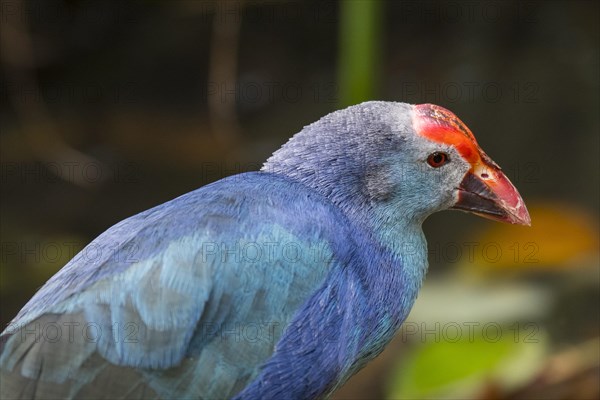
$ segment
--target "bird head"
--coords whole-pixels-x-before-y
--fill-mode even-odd
[[[265,163],[262,170],[282,174],[300,181],[328,197],[343,209],[354,214],[367,210],[392,221],[401,218],[422,221],[433,212],[449,209],[471,212],[484,217],[514,224],[530,225],[530,217],[521,196],[500,168],[479,146],[470,130],[450,110],[431,104],[412,105],[390,102],[367,102],[329,114],[305,128],[297,134]]]
[[[467,126],[450,111],[442,107],[430,104],[422,104],[413,106],[412,114],[413,128],[423,146],[429,152],[425,161],[430,168],[429,174],[441,174],[440,180],[446,183],[443,187],[449,199],[449,208],[470,212],[491,219],[514,224],[530,225],[530,216],[522,198],[514,186],[498,166],[479,146],[474,136]]]

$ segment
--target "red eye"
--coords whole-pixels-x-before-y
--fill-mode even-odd
[[[428,156],[427,162],[431,167],[436,168],[440,167],[446,163],[447,163],[448,159],[448,155],[446,153],[440,152],[434,152]]]

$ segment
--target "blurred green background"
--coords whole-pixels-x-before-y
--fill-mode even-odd
[[[336,398],[375,398],[572,399],[600,397],[598,211],[600,183],[599,4],[591,1],[486,1],[482,2],[374,1],[157,1],[153,2],[73,1],[0,1],[1,34],[0,186],[0,323],[5,327],[31,295],[89,241],[122,219],[225,176],[259,168],[262,162],[294,133],[325,114],[346,105],[374,99],[439,104],[455,112],[472,130],[483,148],[502,166],[526,200],[532,216],[533,228],[502,225],[451,211],[432,216],[424,226],[429,241],[430,273],[411,316],[389,348],[336,394]]]

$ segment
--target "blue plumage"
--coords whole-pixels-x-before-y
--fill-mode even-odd
[[[336,112],[303,129],[267,161],[261,171],[228,177],[120,222],[98,237],[41,288],[2,334],[0,362],[1,397],[112,398],[234,398],[245,399],[317,398],[328,396],[367,362],[381,352],[406,317],[416,297],[427,268],[426,244],[420,225],[429,214],[456,204],[456,188],[470,167],[450,146],[434,142],[415,132],[413,106],[400,103],[370,102]],[[452,168],[434,169],[425,164],[429,153],[444,150],[455,160]]]

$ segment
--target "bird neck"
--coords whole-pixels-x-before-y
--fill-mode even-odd
[[[353,173],[352,168],[347,168],[348,174],[344,176],[336,176],[331,170],[324,174],[307,177],[301,173],[297,173],[295,169],[277,169],[277,174],[296,181],[313,190],[326,198],[345,214],[350,223],[359,231],[363,232],[363,236],[370,245],[377,245],[381,252],[388,256],[388,263],[401,264],[403,269],[408,271],[416,284],[420,285],[427,268],[426,253],[427,255],[426,243],[422,230],[422,224],[425,217],[419,208],[419,204],[414,202],[414,197],[404,198],[400,196],[393,199],[383,199],[377,198],[366,187],[370,184],[364,182],[364,174],[358,173]]]
[[[344,309],[344,324],[356,328],[340,334],[340,341],[347,344],[341,348],[344,367],[336,387],[340,385],[372,359],[378,355],[391,340],[407,317],[415,301],[427,270],[427,253],[426,242],[421,228],[421,224],[407,219],[398,221],[388,215],[379,215],[368,223],[358,222],[365,230],[355,229],[361,236],[364,231],[369,238],[365,240],[358,240],[359,249],[356,253],[362,255],[361,259],[336,275],[337,282],[330,282],[330,285],[342,288],[352,287],[354,289],[343,291],[348,295],[336,306]],[[360,295],[355,289],[360,287]]]
[[[366,223],[373,238],[373,242],[378,244],[382,258],[376,271],[371,271],[377,285],[381,288],[379,292],[384,303],[388,305],[390,314],[395,316],[400,322],[405,319],[418,293],[428,269],[427,250],[427,243],[422,228],[422,223],[420,219],[405,218],[397,212],[393,213],[388,209],[375,208]],[[389,265],[389,269],[385,269]]]

